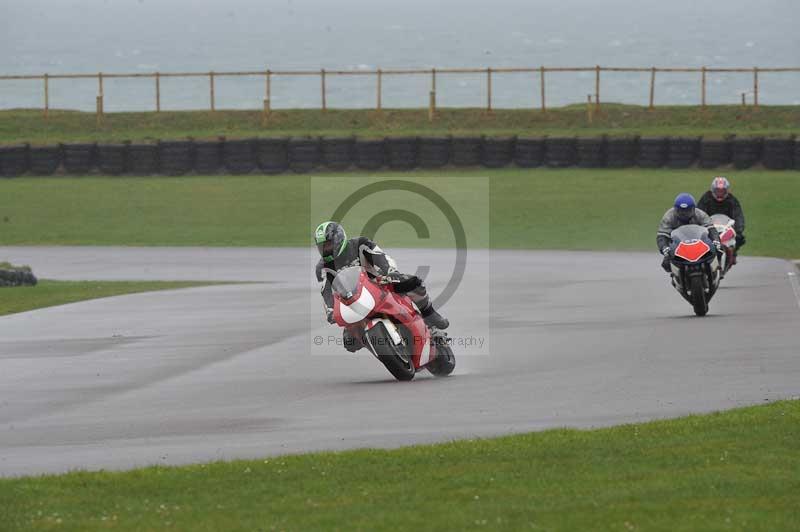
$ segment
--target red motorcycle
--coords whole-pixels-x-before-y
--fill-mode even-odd
[[[336,323],[342,327],[346,327],[355,338],[361,338],[364,344],[397,380],[406,381],[413,379],[416,373],[424,368],[437,377],[449,375],[455,369],[455,359],[444,332],[437,329],[431,331],[408,296],[396,293],[390,279],[382,277],[371,278],[364,269],[358,266],[350,266],[337,272],[332,287],[334,299],[333,316]]]

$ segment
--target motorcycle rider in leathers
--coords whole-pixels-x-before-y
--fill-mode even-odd
[[[744,234],[745,226],[745,219],[741,205],[738,200],[730,191],[730,183],[727,178],[720,176],[716,176],[713,180],[709,191],[705,192],[698,202],[698,207],[704,211],[710,216],[716,214],[723,214],[734,220],[734,228],[736,232],[736,244],[730,265],[735,265],[737,261],[738,250],[745,244],[745,238]]]
[[[445,329],[449,326],[449,321],[443,317],[434,309],[422,280],[418,276],[400,273],[394,260],[385,253],[375,242],[364,236],[348,239],[342,225],[331,220],[320,224],[315,231],[315,242],[321,257],[316,267],[316,278],[321,284],[321,292],[328,321],[333,324],[333,301],[332,285],[336,272],[343,268],[351,266],[363,266],[371,278],[392,283],[396,293],[407,294],[417,307],[426,324],[430,327]],[[352,335],[347,327],[343,332],[344,347],[353,353],[363,347],[362,339]]]
[[[712,240],[718,254],[722,254],[722,247],[719,239],[719,235],[710,218],[704,211],[697,209],[693,195],[686,193],[681,193],[676,197],[673,208],[669,209],[662,218],[657,231],[657,245],[663,256],[662,267],[666,272],[670,272],[671,253],[670,246],[672,240],[671,232],[681,226],[692,224],[707,227],[709,238]]]

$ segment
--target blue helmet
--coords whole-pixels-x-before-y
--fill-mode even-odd
[[[696,204],[693,196],[688,193],[681,193],[675,198],[674,207],[678,218],[681,222],[686,223],[694,216]]]

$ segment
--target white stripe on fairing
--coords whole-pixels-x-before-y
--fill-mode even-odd
[[[375,305],[375,301],[368,289],[364,287],[359,298],[349,306],[342,303],[340,305],[340,312],[344,321],[348,323],[356,323],[366,318],[373,309]]]
[[[420,366],[427,364],[430,360],[431,349],[430,346],[430,342],[424,342],[423,349],[421,355],[420,362]]]

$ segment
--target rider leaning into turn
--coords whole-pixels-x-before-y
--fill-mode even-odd
[[[334,272],[350,266],[363,266],[371,277],[384,277],[393,284],[395,292],[408,295],[419,310],[426,324],[430,327],[446,329],[450,323],[434,309],[422,280],[418,276],[399,273],[395,262],[373,241],[363,236],[354,238],[348,240],[345,232],[341,225],[332,221],[320,223],[315,232],[315,242],[321,257],[316,267],[316,276],[321,285],[321,292],[328,321],[333,324],[333,303],[332,284],[335,276]],[[355,351],[363,347],[360,339],[351,337],[349,330],[344,328],[344,346],[350,351]]]
[[[718,233],[708,214],[702,210],[697,208],[693,196],[687,193],[681,193],[675,199],[674,206],[665,213],[659,225],[657,233],[657,245],[663,256],[662,267],[665,271],[670,272],[671,253],[670,249],[671,239],[671,232],[681,226],[692,224],[707,227],[708,234],[716,248],[717,253],[721,253],[722,249]]]
[[[698,202],[698,207],[704,211],[710,216],[716,214],[723,214],[734,220],[734,228],[736,232],[736,245],[731,263],[736,264],[736,257],[740,248],[745,244],[745,238],[744,234],[745,224],[745,220],[742,208],[738,200],[730,191],[730,183],[726,177],[718,176],[713,179],[711,185],[710,190],[705,192]]]

